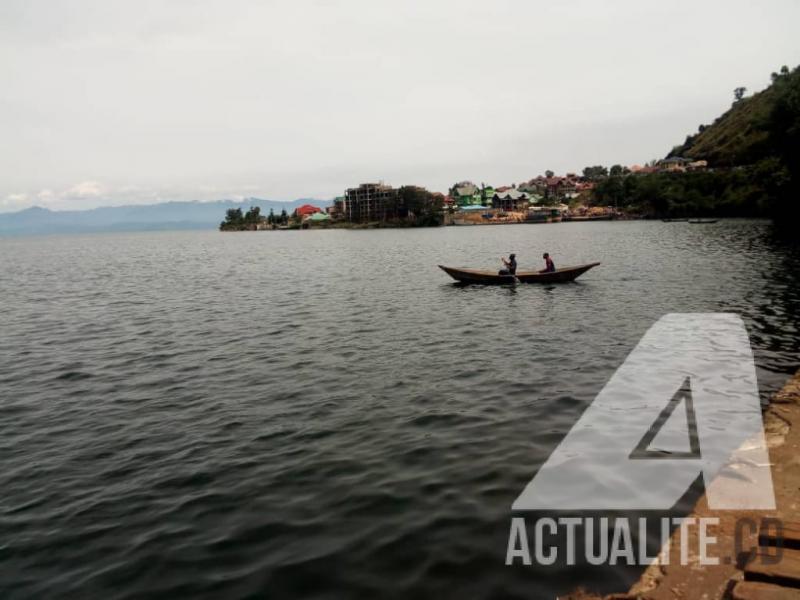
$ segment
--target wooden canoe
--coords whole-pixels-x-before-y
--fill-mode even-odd
[[[572,281],[590,269],[600,264],[596,262],[583,265],[561,268],[553,272],[543,273],[536,271],[517,271],[516,277],[508,275],[500,275],[495,271],[455,268],[438,265],[442,270],[461,283],[476,284],[512,284],[518,281],[522,283],[560,283]]]

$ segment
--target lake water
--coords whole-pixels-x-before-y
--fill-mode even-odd
[[[644,333],[658,318],[669,312],[726,311],[743,315],[753,346],[764,400],[799,366],[800,270],[797,251],[774,239],[767,221],[722,221],[714,225],[650,222],[616,222],[405,230],[222,233],[179,232],[0,239],[0,491],[0,597],[67,596],[89,597],[450,598],[550,598],[579,584],[605,591],[625,589],[637,571],[605,568],[542,569],[504,566],[512,502]],[[604,263],[571,285],[480,288],[455,286],[435,265],[499,267],[499,257],[514,251],[523,268],[540,265],[542,251],[550,251],[558,267],[598,260]]]

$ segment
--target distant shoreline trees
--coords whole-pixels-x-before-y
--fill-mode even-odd
[[[399,188],[398,197],[398,203],[406,214],[407,219],[409,216],[413,225],[422,227],[429,226],[437,226],[442,225],[443,219],[442,213],[444,204],[442,194],[435,194],[423,188],[415,186],[404,186]]]
[[[241,208],[233,208],[227,210],[225,219],[220,225],[219,229],[222,231],[232,231],[253,230],[257,229],[259,223],[264,222],[265,218],[260,215],[260,207],[256,206],[251,208],[244,214]]]

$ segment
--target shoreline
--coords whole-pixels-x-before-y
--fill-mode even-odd
[[[355,223],[347,222],[335,222],[322,225],[297,225],[269,227],[216,228],[217,232],[227,233],[265,231],[365,230],[386,229],[420,229],[463,228],[506,225],[551,225],[563,223],[598,223],[621,222],[661,222],[684,225],[712,225],[722,221],[770,221],[768,217],[732,216],[719,217],[667,218],[652,216],[626,216],[606,217],[575,217],[543,221],[531,220],[495,220],[460,222],[454,222],[451,218],[440,224],[427,224],[384,222]]]
[[[268,227],[217,228],[219,232],[228,233],[258,231],[345,230],[401,229],[436,229],[440,228],[509,225],[548,225],[562,223],[588,223],[624,221],[660,221],[659,217],[619,216],[614,218],[602,217],[583,217],[569,218],[545,221],[527,220],[494,220],[467,222],[452,222],[452,220],[437,224],[427,224],[384,222],[355,223],[347,222],[336,222],[328,224],[307,226],[297,225]]]

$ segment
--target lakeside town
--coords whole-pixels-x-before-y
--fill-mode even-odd
[[[411,185],[396,188],[383,182],[361,184],[345,191],[344,195],[337,197],[327,206],[304,204],[291,213],[262,215],[258,206],[244,213],[239,209],[230,209],[220,230],[257,230],[344,227],[471,225],[607,220],[621,218],[641,218],[655,215],[644,213],[637,207],[600,203],[597,191],[598,186],[610,179],[655,174],[678,174],[708,170],[708,161],[677,157],[670,157],[647,165],[586,167],[581,174],[569,173],[558,175],[550,171],[526,181],[496,187],[465,180],[453,184],[446,194],[430,191],[423,187]]]
[[[262,215],[256,205],[244,213],[241,208],[230,209],[220,227],[222,231],[283,229],[397,227],[478,225],[653,218],[685,220],[708,217],[769,217],[779,229],[791,232],[797,216],[797,187],[800,180],[800,165],[797,152],[797,99],[800,86],[800,68],[783,67],[770,75],[771,86],[747,98],[745,87],[735,87],[732,106],[709,124],[702,124],[680,144],[673,147],[664,158],[641,165],[586,166],[580,174],[572,172],[560,176],[549,170],[529,180],[497,186],[467,180],[455,182],[444,194],[410,184],[396,188],[384,182],[359,184],[325,205],[305,204],[290,213]]]

